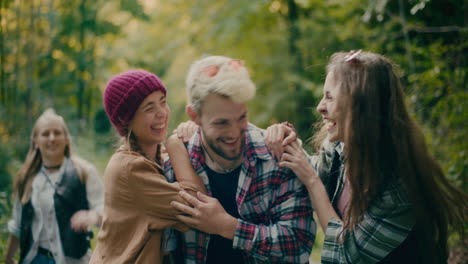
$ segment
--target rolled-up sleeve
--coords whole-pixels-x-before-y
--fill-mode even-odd
[[[15,199],[14,202],[12,216],[8,223],[8,231],[13,235],[19,238],[20,236],[20,228],[21,218],[22,208],[21,204],[18,199]]]
[[[295,176],[291,174],[287,181],[282,182],[281,186],[274,193],[275,198],[273,200],[278,201],[263,210],[271,216],[271,221],[268,223],[252,223],[239,218],[233,241],[233,247],[248,251],[250,255],[261,261],[269,262],[288,263],[308,263],[309,257],[315,237],[316,227],[312,214],[312,209],[305,188]]]
[[[376,263],[383,259],[406,239],[414,224],[414,216],[412,208],[408,203],[403,200],[397,201],[399,195],[392,191],[386,193],[384,198],[373,205],[364,216],[361,222],[358,223],[356,227],[349,231],[343,232],[343,222],[334,218],[329,221],[325,236],[322,254],[322,263]]]
[[[316,171],[318,175],[325,184],[328,179],[327,178],[332,165],[333,156],[336,148],[342,148],[342,143],[333,143],[326,140],[321,147],[321,149],[319,153],[312,155],[305,153],[312,168]]]

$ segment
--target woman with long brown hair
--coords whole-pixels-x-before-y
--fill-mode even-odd
[[[291,168],[306,186],[311,200],[325,234],[325,239],[322,254],[322,263],[446,263],[448,255],[447,245],[449,226],[463,234],[467,214],[467,196],[448,182],[441,168],[429,153],[421,130],[407,110],[404,93],[393,63],[384,56],[369,52],[356,51],[334,53],[327,67],[327,74],[323,90],[323,96],[317,108],[324,120],[323,131],[327,134],[319,154],[308,158],[297,141],[283,140],[283,133],[292,134],[291,129],[283,125],[276,125],[269,128],[270,142],[278,143],[273,148],[277,152],[279,142],[283,142],[284,154],[275,153],[280,157],[279,165]]]

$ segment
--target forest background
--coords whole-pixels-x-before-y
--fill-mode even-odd
[[[101,173],[116,146],[117,136],[111,128],[103,110],[102,95],[106,81],[113,75],[132,68],[142,68],[158,74],[169,89],[168,101],[172,111],[170,126],[174,128],[178,123],[187,119],[184,111],[185,103],[184,78],[190,63],[204,54],[224,55],[244,60],[257,87],[257,97],[249,104],[249,120],[261,127],[287,120],[295,125],[301,138],[308,139],[313,133],[313,124],[320,119],[314,108],[321,97],[327,60],[333,52],[362,49],[384,54],[400,65],[409,105],[415,118],[421,123],[431,150],[452,182],[467,192],[468,146],[466,125],[468,121],[468,71],[468,0],[219,0],[215,1],[151,0],[0,0],[0,256],[4,255],[8,233],[5,227],[11,213],[12,179],[24,160],[30,141],[30,131],[35,120],[46,108],[51,107],[66,118],[74,139],[74,151],[95,164]],[[460,243],[452,242],[453,247]]]

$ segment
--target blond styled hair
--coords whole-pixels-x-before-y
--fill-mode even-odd
[[[254,97],[256,90],[255,85],[250,78],[249,74],[242,61],[222,56],[208,56],[193,62],[190,66],[186,80],[186,89],[188,102],[193,108],[199,114],[205,97],[209,94],[215,94],[224,96],[237,103],[243,103],[247,102]]]

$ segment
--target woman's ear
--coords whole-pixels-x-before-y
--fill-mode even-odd
[[[192,105],[187,105],[186,108],[186,112],[190,119],[198,125],[200,126],[201,124],[199,116],[193,108]]]

